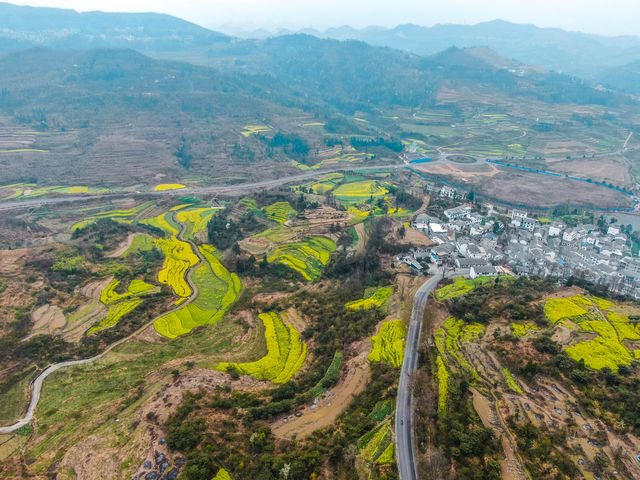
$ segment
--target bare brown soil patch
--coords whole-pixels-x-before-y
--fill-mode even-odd
[[[6,275],[19,273],[26,257],[27,257],[28,249],[17,249],[13,250],[0,250],[0,273]]]
[[[429,173],[440,175],[454,176],[465,181],[469,181],[478,177],[492,177],[498,174],[499,170],[495,165],[483,162],[476,164],[455,164],[445,163],[427,164],[418,168],[418,170]]]
[[[106,259],[107,258],[115,258],[119,257],[127,251],[131,245],[135,236],[135,233],[129,233],[125,241],[123,241],[119,247],[114,251],[104,255]]]
[[[100,294],[109,284],[113,279],[113,275],[104,279],[97,280],[89,283],[84,286],[80,289],[80,293],[86,297],[92,299],[100,299]]]
[[[271,425],[273,433],[277,438],[289,439],[295,436],[301,438],[306,436],[319,429],[333,424],[335,420],[347,407],[356,395],[363,391],[370,378],[370,371],[369,362],[367,357],[370,351],[370,340],[366,339],[353,345],[357,355],[347,361],[343,369],[344,374],[339,383],[311,405],[307,405],[301,410],[302,416],[290,415],[278,418]]]
[[[550,170],[561,173],[566,173],[579,178],[590,179],[597,181],[604,181],[611,182],[617,185],[629,185],[633,183],[629,171],[628,167],[622,159],[613,157],[599,157],[591,159],[589,158],[568,160],[566,159],[551,159],[547,161]]]
[[[52,334],[64,328],[66,321],[65,317],[61,308],[55,305],[46,304],[38,308],[31,314],[31,318],[34,323],[31,334],[25,338],[25,340],[37,334]]]

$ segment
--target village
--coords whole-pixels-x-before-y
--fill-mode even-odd
[[[640,299],[640,258],[632,256],[631,226],[625,226],[603,217],[583,217],[594,221],[590,223],[569,224],[556,217],[545,218],[523,208],[509,208],[488,203],[470,201],[466,193],[449,186],[429,186],[433,196],[450,204],[454,202],[460,204],[443,210],[441,215],[422,213],[413,218],[410,227],[426,235],[433,242],[433,246],[413,249],[409,254],[398,256],[397,260],[408,265],[415,271],[436,274],[449,270],[473,278],[480,276],[514,275],[547,277],[552,276],[564,281],[572,277],[588,281],[596,285],[608,288],[612,293]]]

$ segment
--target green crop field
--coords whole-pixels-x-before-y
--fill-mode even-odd
[[[121,281],[114,279],[103,289],[100,295],[100,300],[106,305],[108,305],[122,299],[132,295],[132,293],[128,291],[122,293],[118,293],[114,291],[119,285]]]
[[[161,230],[171,236],[177,235],[180,231],[179,225],[176,225],[172,218],[172,212],[167,212],[155,217],[139,221],[140,224],[152,226],[157,228]]]
[[[522,395],[523,391],[519,384],[513,376],[509,371],[508,369],[502,367],[501,371],[509,388],[513,391]]]
[[[325,237],[314,236],[304,238],[301,242],[287,243],[276,248],[266,260],[270,263],[281,263],[298,272],[308,281],[313,281],[318,279],[321,275],[323,269],[330,259],[331,254],[335,251],[336,245],[332,240]]]
[[[303,365],[307,354],[307,343],[300,339],[300,334],[294,327],[285,325],[276,313],[260,313],[259,318],[264,324],[267,347],[267,355],[256,362],[244,363],[220,363],[216,368],[222,371],[226,371],[230,368],[234,368],[242,374],[249,375],[261,380],[269,380],[278,384],[285,383],[291,379]]]
[[[394,446],[392,442],[391,420],[386,420],[364,435],[358,441],[358,448],[360,453],[365,460],[375,462],[379,464],[388,464],[393,462]]]
[[[140,252],[145,251],[151,251],[154,247],[154,238],[147,234],[136,234],[130,246],[122,255],[122,257],[126,257],[131,254]]]
[[[386,195],[390,191],[385,186],[385,184],[377,180],[365,180],[361,181],[342,184],[333,191],[334,197],[344,203],[360,203],[366,201],[371,198],[378,198]]]
[[[462,277],[456,277],[452,283],[435,291],[436,300],[441,301],[465,294],[469,292],[478,286],[488,283],[492,279],[489,277],[478,277],[475,279],[470,279],[466,280]]]
[[[580,361],[584,361],[585,365],[592,369],[599,370],[606,367],[617,372],[620,365],[629,365],[633,357],[631,353],[620,341],[613,326],[608,321],[593,320],[595,321],[582,321],[579,325],[583,330],[593,332],[599,335],[592,340],[581,342],[566,348],[566,353],[575,360]]]
[[[266,132],[271,130],[273,129],[269,126],[263,125],[246,125],[240,133],[245,137],[249,137],[250,135],[254,135]]]
[[[185,225],[186,230],[183,236],[187,239],[192,240],[196,234],[206,231],[208,223],[211,219],[221,208],[204,207],[204,208],[187,209],[179,211],[176,215],[178,221]]]
[[[450,375],[448,371],[445,363],[442,357],[439,354],[437,357],[437,368],[438,386],[439,392],[438,399],[438,412],[440,416],[446,413],[446,409],[449,386],[448,384]]]
[[[120,320],[123,317],[139,306],[143,301],[139,299],[134,299],[132,300],[122,301],[110,307],[106,318],[97,325],[88,330],[87,335],[91,334],[98,331],[115,326]]]
[[[533,324],[528,323],[520,324],[515,323],[511,323],[511,327],[513,335],[517,337],[523,337],[529,333],[540,330],[538,329],[540,328]]]
[[[273,221],[283,224],[292,217],[296,216],[298,212],[292,208],[289,202],[278,202],[264,208],[264,210],[268,218]]]
[[[74,225],[72,228],[74,230],[85,227],[103,218],[111,218],[116,221],[123,222],[130,222],[135,217],[148,208],[154,205],[154,202],[150,201],[141,204],[133,208],[125,210],[111,210],[91,215],[84,220]]]
[[[162,316],[154,322],[154,327],[158,333],[169,338],[174,338],[189,333],[196,327],[214,324],[220,320],[229,308],[237,299],[242,289],[242,283],[235,273],[230,274],[214,255],[215,249],[209,245],[202,245],[199,251],[206,261],[196,267],[193,272],[193,281],[198,291],[198,295],[195,300],[179,309]]]
[[[174,184],[161,184],[157,185],[154,189],[154,191],[164,191],[182,189],[186,188],[186,186],[182,184],[176,184],[178,183]]]
[[[444,322],[443,326],[436,331],[435,338],[437,348],[439,352],[443,357],[447,355],[451,356],[460,366],[465,371],[472,376],[476,381],[480,379],[475,369],[467,360],[460,350],[461,344],[475,340],[483,336],[486,328],[484,325],[476,323],[472,324],[467,324],[462,320],[451,317]]]
[[[164,264],[158,275],[158,279],[160,283],[165,284],[171,287],[176,295],[185,298],[191,296],[191,289],[185,278],[188,269],[199,262],[198,256],[193,252],[190,244],[186,242],[181,241],[174,237],[167,239],[159,239],[155,241],[156,245],[161,249],[165,256]]]
[[[393,293],[393,287],[380,287],[380,288],[372,290],[365,298],[349,302],[344,307],[355,310],[361,310],[359,309],[367,310],[381,307],[386,303]]]
[[[585,304],[584,297],[578,296],[579,297],[549,299],[546,303],[544,309],[547,317],[553,324],[557,323],[561,320],[588,314],[588,308],[590,303]]]
[[[213,480],[232,480],[232,478],[228,472],[223,468],[221,468],[217,473]]]
[[[637,323],[630,321],[629,316],[612,311],[619,307],[616,303],[596,297],[578,295],[573,297],[557,299],[553,298],[548,300],[545,305],[545,314],[553,324],[564,323],[569,320],[579,325],[582,330],[596,334],[595,338],[569,346],[565,350],[568,355],[575,360],[582,361],[590,368],[600,370],[606,367],[614,371],[618,371],[620,365],[629,365],[636,354],[625,345],[622,341],[640,341],[640,332]]]
[[[368,357],[370,361],[386,362],[396,367],[400,367],[403,360],[406,334],[404,324],[402,319],[387,321],[382,324],[379,334],[372,337],[373,348]]]

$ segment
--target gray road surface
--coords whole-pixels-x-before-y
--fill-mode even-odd
[[[347,171],[361,171],[383,169],[393,169],[404,168],[405,164],[388,164],[386,165],[364,166],[355,166],[314,171],[297,175],[256,182],[232,185],[213,185],[195,188],[187,188],[176,190],[141,192],[121,192],[92,195],[80,195],[30,199],[26,196],[22,199],[0,203],[0,211],[39,207],[46,205],[68,203],[100,199],[119,198],[139,194],[153,196],[182,196],[192,194],[239,192],[264,188],[268,188],[338,172]]]
[[[422,324],[423,315],[427,300],[429,295],[441,279],[441,273],[427,280],[415,294],[411,319],[406,340],[405,353],[401,370],[397,399],[395,424],[396,438],[396,456],[400,480],[418,480],[417,464],[416,460],[413,421],[413,398],[411,388],[412,375],[417,368],[418,354],[418,348]]]

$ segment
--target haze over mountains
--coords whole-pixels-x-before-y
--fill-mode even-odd
[[[638,66],[633,63],[640,60],[640,37],[606,37],[510,23],[498,20],[470,26],[452,25],[437,25],[433,27],[402,25],[392,29],[373,27],[357,30],[347,26],[324,31],[306,30],[301,33],[325,40],[317,42],[308,37],[286,35],[265,40],[244,40],[218,33],[169,15],[150,13],[114,13],[96,12],[80,13],[70,10],[16,6],[0,2],[0,51],[14,51],[36,46],[69,50],[84,50],[96,48],[130,48],[158,58],[180,60],[210,66],[231,66],[237,70],[260,74],[266,73],[283,75],[292,80],[301,73],[300,68],[317,68],[324,61],[331,70],[344,77],[355,77],[374,68],[382,76],[394,70],[398,61],[406,65],[420,63],[395,51],[374,49],[354,43],[336,43],[328,40],[358,40],[373,46],[380,46],[423,56],[430,56],[451,48],[488,47],[499,54],[489,54],[491,69],[504,69],[522,63],[581,77],[591,82],[637,94]],[[313,76],[301,82],[311,81],[319,88],[334,91],[336,81],[329,76],[315,82]],[[415,94],[413,86],[402,92],[394,85],[392,89],[397,97]],[[469,68],[477,70],[477,54],[467,57]],[[345,56],[356,60],[358,67],[344,64]],[[306,57],[311,52],[314,56],[313,66]],[[331,63],[341,65],[340,69],[331,68]],[[362,80],[371,79],[371,75],[365,73]],[[339,89],[335,95],[350,93]],[[296,58],[296,62],[288,62],[286,58]],[[368,91],[376,87],[362,85]],[[496,64],[495,58],[506,57]],[[256,37],[266,33],[255,32]]]

